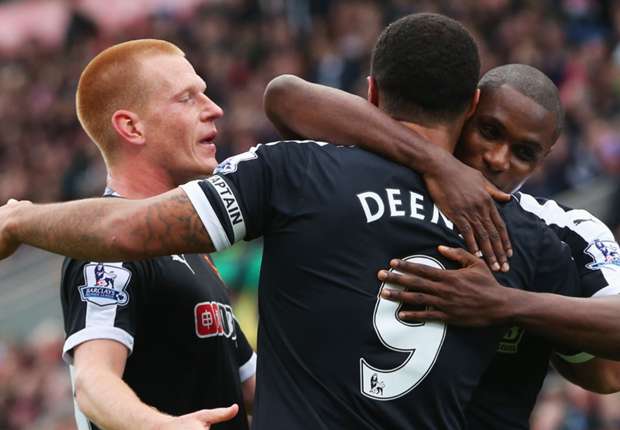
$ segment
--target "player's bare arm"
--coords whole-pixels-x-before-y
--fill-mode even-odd
[[[395,283],[406,287],[405,291],[383,289],[383,296],[387,299],[415,305],[431,305],[432,309],[421,311],[401,311],[398,316],[404,320],[419,320],[440,319],[452,324],[470,326],[484,326],[498,324],[510,324],[517,325],[547,338],[557,344],[586,351],[598,357],[620,360],[620,296],[589,298],[576,298],[546,293],[537,293],[502,287],[480,260],[463,249],[439,247],[440,252],[445,256],[460,263],[464,268],[457,270],[440,270],[400,260],[393,260],[390,265],[400,273],[384,271],[379,272],[379,279],[384,282]]]
[[[26,244],[78,259],[89,259],[103,261],[135,260],[149,257],[181,253],[210,252],[214,250],[211,239],[185,192],[179,188],[148,199],[136,200],[101,198],[51,204],[34,204],[27,202],[10,203],[0,208],[0,257],[5,258],[14,252],[20,244]]]
[[[490,266],[496,271],[505,263],[512,252],[509,237],[505,226],[492,199],[507,200],[510,196],[500,191],[486,180],[480,172],[463,164],[442,148],[428,143],[421,136],[389,116],[364,99],[333,88],[311,83],[292,75],[283,75],[272,80],[266,89],[264,98],[265,110],[269,118],[283,135],[290,138],[306,137],[338,143],[358,145],[409,167],[423,175],[428,189],[437,205],[455,224],[464,237],[468,247],[474,253],[481,250]]]
[[[125,346],[113,340],[97,339],[80,344],[74,351],[75,389],[76,400],[82,412],[100,427],[111,430],[122,430],[138,428],[153,430],[202,430],[215,423],[228,420],[234,417],[238,411],[236,404],[227,408],[203,410],[177,417],[163,413],[142,402],[125,382],[121,378],[124,370],[128,352]]]
[[[596,358],[580,363],[570,363],[555,355],[551,361],[554,367],[563,377],[587,390],[601,394],[611,394],[620,391],[620,362],[606,359]]]

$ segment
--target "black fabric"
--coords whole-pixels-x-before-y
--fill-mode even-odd
[[[448,327],[433,362],[433,350],[425,351],[441,334],[441,324],[406,325],[396,319],[396,309],[385,308],[385,300],[377,300],[381,285],[376,276],[378,270],[387,267],[390,258],[414,256],[451,268],[455,266],[436,252],[436,245],[463,246],[463,242],[436,210],[418,174],[357,148],[333,146],[306,141],[268,144],[220,165],[215,176],[199,184],[225,230],[230,231],[231,219],[223,209],[215,184],[224,179],[232,191],[243,213],[247,241],[264,235],[264,250],[259,292],[260,329],[256,400],[253,429],[380,429],[395,428],[434,429],[459,429],[465,427],[465,406],[494,353],[504,328],[476,329]],[[508,287],[571,293],[577,277],[567,249],[535,216],[525,213],[514,200],[501,209],[509,225],[515,250],[510,273],[497,276]],[[376,368],[378,372],[361,373],[365,365]],[[431,363],[430,368],[419,367],[423,362]]]
[[[484,375],[472,399],[467,416],[471,429],[491,430],[496,429],[528,429],[530,416],[547,373],[549,360],[555,346],[519,327],[512,327],[506,333],[499,346],[497,355]],[[602,272],[608,268],[594,270],[589,267],[594,261],[587,251],[595,237],[602,240],[614,241],[613,235],[604,224],[586,211],[573,209],[542,198],[535,198],[539,204],[553,206],[553,216],[545,217],[548,211],[541,209],[541,214],[550,228],[558,238],[568,245],[579,275],[578,297],[590,297],[610,284]],[[567,356],[580,352],[561,347],[555,349]],[[516,197],[522,199],[520,192]]]
[[[241,409],[234,420],[221,424],[216,428],[236,430],[247,429],[238,368],[252,357],[252,350],[233,317],[226,288],[206,255],[176,255],[132,263],[123,263],[120,270],[108,265],[104,266],[108,272],[116,270],[119,278],[122,270],[130,271],[132,280],[124,287],[129,300],[124,305],[109,303],[100,306],[86,299],[80,292],[80,288],[91,282],[85,282],[85,268],[96,263],[66,259],[63,265],[61,297],[67,337],[84,329],[88,305],[97,309],[117,308],[113,324],[133,336],[135,342],[132,354],[128,357],[123,378],[143,402],[171,415],[181,415],[205,408],[224,407],[236,402]]]

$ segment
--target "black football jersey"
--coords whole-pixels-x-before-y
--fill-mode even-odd
[[[519,327],[510,327],[499,344],[497,355],[488,369],[475,392],[466,417],[472,429],[528,429],[530,416],[548,369],[548,364],[552,351],[552,346],[549,342],[526,331]],[[609,228],[586,210],[567,208],[551,200],[536,198],[524,193],[520,193],[516,196],[524,209],[540,217],[571,250],[579,275],[578,295],[582,297],[604,296],[620,293],[620,248]],[[557,351],[560,357],[570,362],[582,362],[593,357],[584,353],[570,354],[563,351]]]
[[[219,251],[237,241],[265,237],[259,292],[260,315],[256,397],[253,427],[259,429],[459,429],[465,426],[464,409],[496,349],[503,328],[472,329],[446,326],[443,322],[405,323],[397,318],[399,304],[381,299],[377,271],[388,266],[389,259],[399,257],[440,268],[455,267],[435,250],[438,245],[463,246],[463,241],[429,198],[419,174],[355,147],[341,147],[310,141],[267,144],[224,161],[211,178],[182,185]],[[535,216],[523,212],[515,200],[501,209],[511,228],[515,250],[511,272],[497,276],[509,287],[568,292],[576,277],[567,249]]]
[[[112,339],[125,345],[129,351],[123,379],[144,403],[166,413],[177,416],[205,408],[225,407],[233,403],[239,404],[240,410],[234,420],[217,425],[220,429],[242,430],[248,428],[240,383],[255,373],[256,357],[239,326],[231,308],[226,288],[207,255],[189,255],[172,255],[138,262],[104,263],[66,259],[63,264],[61,298],[67,338],[64,347],[63,356],[71,366],[73,349],[83,342],[98,339]],[[79,410],[76,403],[76,418],[79,429],[98,429]]]

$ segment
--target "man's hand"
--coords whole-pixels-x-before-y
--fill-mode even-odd
[[[510,201],[510,195],[499,190],[484,178],[480,172],[465,165],[456,159],[450,154],[446,153],[441,159],[435,162],[439,167],[432,169],[427,169],[423,176],[429,192],[440,210],[453,222],[463,237],[469,250],[477,256],[481,252],[490,268],[495,271],[501,270],[509,271],[508,259],[512,254],[512,250],[508,232],[493,200],[500,201]]]
[[[480,327],[508,322],[512,289],[501,286],[495,279],[485,263],[481,260],[463,249],[440,246],[439,250],[443,256],[462,264],[463,268],[456,270],[443,270],[400,260],[391,260],[390,265],[395,271],[380,270],[378,277],[383,282],[405,286],[405,291],[387,288],[382,288],[382,297],[389,300],[401,302],[405,305],[428,306],[424,311],[401,310],[398,317],[404,321],[427,320],[440,320],[457,325]]]
[[[13,214],[18,207],[32,204],[28,201],[18,201],[11,198],[5,205],[0,207],[0,260],[7,258],[16,251],[20,244],[17,240],[14,239],[11,233],[11,223],[13,220]]]
[[[235,417],[239,410],[238,405],[234,404],[226,408],[206,409],[198,411],[178,417],[172,417],[166,422],[158,426],[154,430],[203,430],[210,429],[211,425],[227,421]]]

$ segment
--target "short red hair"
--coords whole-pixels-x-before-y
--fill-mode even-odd
[[[175,45],[166,41],[154,39],[139,39],[118,44],[104,50],[91,60],[81,74],[76,94],[76,110],[78,118],[83,128],[92,140],[97,144],[107,161],[109,156],[110,148],[116,137],[112,124],[111,119],[115,111],[122,109],[133,111],[140,111],[148,98],[148,83],[141,75],[141,60],[148,57],[160,55],[185,55],[183,51]]]

